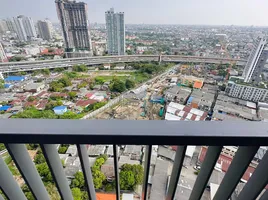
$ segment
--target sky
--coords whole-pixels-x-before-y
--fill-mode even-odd
[[[88,14],[90,23],[105,23],[105,17],[104,13],[112,7],[118,12],[125,12],[125,24],[177,24],[200,25],[223,25],[268,26],[268,0],[82,0],[88,4]],[[31,17],[36,20],[48,18],[53,22],[58,22],[54,0],[0,0],[0,18],[13,17],[19,15],[23,15]]]

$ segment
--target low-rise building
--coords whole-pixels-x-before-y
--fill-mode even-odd
[[[188,121],[204,121],[209,113],[202,111],[198,109],[183,105],[174,102],[170,102],[167,107],[166,113],[165,116],[165,120],[169,120]]]
[[[91,156],[95,157],[105,153],[106,146],[104,145],[90,145],[88,148],[88,155]]]
[[[212,117],[213,120],[221,120],[219,121],[226,120],[244,120],[257,121],[258,119],[256,109],[256,104],[252,102],[250,102],[243,100],[230,97],[227,96],[222,94],[219,94],[215,105],[214,110]]]
[[[24,88],[25,93],[26,92],[30,92],[34,93],[39,92],[43,89],[45,88],[45,84],[43,83],[31,83],[27,84]]]
[[[202,90],[194,90],[190,96],[187,102],[187,106],[188,105],[191,107],[195,108],[208,112],[210,109],[213,103],[215,94],[203,92]]]
[[[67,150],[66,153],[67,154],[70,156],[74,156],[73,157],[77,156],[77,149],[76,145],[70,145]]]
[[[54,107],[53,110],[55,114],[60,115],[65,114],[63,113],[67,112],[67,106],[56,106],[58,107]]]
[[[131,157],[131,159],[136,160],[141,160],[142,151],[140,150],[142,150],[142,146],[140,145],[126,145],[125,149],[124,150],[123,155],[130,155]]]
[[[193,88],[200,89],[202,88],[204,82],[204,78],[199,78],[194,76],[190,76],[184,75],[185,76],[181,76],[180,79],[182,85],[188,86],[192,86]]]
[[[164,92],[165,98],[168,101],[172,101],[177,102],[181,104],[187,103],[186,102],[188,98],[191,93],[191,89],[177,86],[176,84],[175,86],[173,86]]]
[[[249,101],[257,102],[261,101],[262,102],[268,102],[268,89],[264,87],[255,87],[250,85],[246,83],[241,84],[236,83],[233,81],[229,81],[226,87],[225,91],[226,95],[233,97],[238,98]]]

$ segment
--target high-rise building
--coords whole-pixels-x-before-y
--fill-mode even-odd
[[[45,40],[49,41],[52,37],[51,31],[51,27],[48,21],[46,20],[41,20],[37,21],[37,26],[39,34],[40,37]]]
[[[8,28],[5,20],[0,20],[0,33],[4,33],[9,30],[8,29]]]
[[[18,17],[15,17],[13,18],[14,22],[14,28],[18,38],[21,41],[27,41],[27,37],[26,32],[23,25],[23,21],[22,18]]]
[[[258,83],[262,80],[261,79],[260,77],[267,59],[268,57],[268,49],[266,46],[266,39],[264,38],[258,38],[254,45],[253,49],[250,55],[243,72],[244,82],[249,82]]]
[[[8,30],[9,31],[15,33],[16,31],[15,30],[15,26],[14,21],[10,19],[6,19],[6,23]]]
[[[107,39],[108,53],[111,55],[124,55],[125,53],[125,27],[124,16],[124,12],[115,13],[113,8],[112,7],[109,11],[105,12],[106,24],[107,35]]]
[[[7,62],[8,60],[8,59],[5,52],[3,47],[0,41],[0,62]]]
[[[82,50],[92,51],[91,43],[91,39],[90,36],[88,16],[87,12],[88,8],[87,9],[87,4],[83,2],[79,2],[64,0],[57,0],[55,1],[57,10],[58,17],[60,21],[63,33],[63,35],[65,43],[66,51],[68,52],[72,52]]]
[[[30,17],[26,17],[26,16],[21,15],[17,17],[15,17],[13,18],[15,26],[15,30],[19,39],[19,40],[24,41],[30,40],[32,38],[37,36],[33,21]]]

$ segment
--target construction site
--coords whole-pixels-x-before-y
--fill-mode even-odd
[[[170,83],[170,79],[172,78],[172,74],[167,73],[154,78],[153,80],[148,81],[144,84],[137,88],[128,92],[124,96],[123,100],[101,113],[96,116],[96,119],[110,119],[131,120],[162,120],[165,113],[164,108],[165,110],[165,100],[163,96],[164,90],[168,88]]]
[[[116,105],[99,114],[96,118],[97,119],[110,119],[131,120],[161,120],[163,115],[164,110],[164,106],[162,104],[158,103],[154,103],[149,100],[150,99],[139,100],[130,98],[126,98],[120,102]]]

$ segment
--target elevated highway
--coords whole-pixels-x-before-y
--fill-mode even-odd
[[[98,65],[106,63],[123,63],[136,62],[147,61],[166,62],[189,63],[196,63],[219,64],[229,64],[244,65],[246,64],[246,60],[231,59],[225,58],[200,57],[192,56],[169,55],[129,55],[125,56],[103,56],[74,58],[70,58],[54,60],[50,60],[27,62],[16,62],[0,63],[0,73],[6,73],[24,71],[30,71],[44,69],[63,68],[67,67],[71,67],[78,64],[84,64],[88,66]]]

